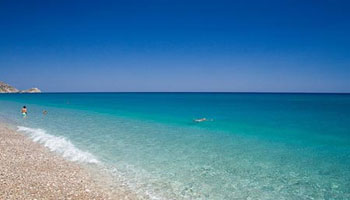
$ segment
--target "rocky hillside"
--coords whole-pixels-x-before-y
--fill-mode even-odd
[[[0,93],[40,93],[41,91],[37,88],[33,88],[25,90],[19,90],[5,83],[0,81]]]
[[[29,89],[20,91],[20,93],[40,93],[41,91],[37,88],[31,88]]]

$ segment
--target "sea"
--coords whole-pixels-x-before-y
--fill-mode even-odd
[[[70,161],[103,170],[117,184],[125,185],[142,199],[202,199],[219,200],[248,199],[275,200],[324,199],[341,200],[350,199],[350,94],[264,93],[43,93],[39,94],[0,94],[0,120],[12,125],[16,130]],[[29,114],[24,118],[19,111],[25,105]],[[201,123],[194,120],[205,118]]]

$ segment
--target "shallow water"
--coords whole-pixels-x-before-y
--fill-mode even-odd
[[[350,95],[330,94],[247,94],[225,93],[63,93],[59,94],[0,94],[0,118],[20,127],[20,131],[70,160],[85,163],[103,164],[118,180],[122,180],[140,195],[147,194],[155,199],[311,199],[350,199]],[[23,119],[19,112],[22,105],[28,106],[28,117]],[[205,117],[211,120],[196,124],[192,119]],[[47,116],[42,114],[42,110],[48,110]]]

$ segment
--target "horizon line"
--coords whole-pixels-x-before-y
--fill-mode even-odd
[[[0,93],[1,94],[48,94],[67,93],[225,93],[229,94],[230,93],[235,94],[233,93],[240,94],[350,94],[350,92],[271,92],[267,91],[259,92],[253,92],[247,91],[243,92],[239,92],[219,91],[142,91],[144,92],[138,91],[122,91],[124,92],[118,91],[93,91],[91,92],[87,91],[83,91],[77,92],[74,91],[70,92],[50,92],[30,93]]]

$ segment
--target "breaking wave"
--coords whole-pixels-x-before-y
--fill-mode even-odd
[[[51,151],[56,152],[61,155],[65,158],[71,161],[78,162],[92,163],[95,164],[100,162],[91,154],[92,153],[82,151],[76,147],[67,139],[63,137],[59,137],[48,134],[45,130],[41,129],[36,129],[20,126],[18,126],[18,132],[22,132],[30,137],[33,141],[41,144],[48,148]]]

